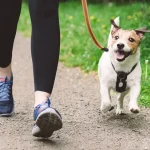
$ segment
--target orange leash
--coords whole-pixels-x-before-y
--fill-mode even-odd
[[[88,12],[87,1],[85,0],[81,0],[82,2],[83,11],[85,19],[88,29],[89,33],[90,33],[91,37],[95,44],[98,48],[104,51],[108,51],[108,49],[104,47],[97,41],[96,37],[95,37],[90,24]]]

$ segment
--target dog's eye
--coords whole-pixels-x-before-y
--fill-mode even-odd
[[[130,43],[131,42],[132,42],[136,41],[132,38],[129,38]]]
[[[114,37],[116,41],[117,40],[119,39],[119,36],[116,36]]]

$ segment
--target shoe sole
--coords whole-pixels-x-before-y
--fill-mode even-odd
[[[62,121],[60,117],[56,114],[55,110],[51,109],[53,108],[49,108],[45,110],[46,111],[41,112],[36,121],[36,125],[40,128],[40,132],[34,133],[33,135],[37,137],[43,137],[47,138],[51,136],[53,133],[53,132],[62,128]]]

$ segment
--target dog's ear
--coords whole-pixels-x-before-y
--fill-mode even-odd
[[[146,30],[148,29],[145,27],[141,27],[143,28],[136,29],[134,30],[136,33],[140,38],[141,40],[143,38],[145,33],[150,33],[150,30]]]
[[[116,24],[114,20],[112,18],[110,21],[113,26],[112,27],[111,34],[113,35],[116,31],[120,29],[121,28],[117,25]]]

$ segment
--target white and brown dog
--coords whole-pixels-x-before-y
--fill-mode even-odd
[[[119,17],[114,20],[111,21],[112,25],[108,41],[108,47],[109,51],[108,52],[104,52],[99,62],[98,72],[100,83],[101,105],[101,109],[102,113],[106,113],[107,112],[112,108],[111,101],[110,91],[111,89],[117,92],[118,92],[119,96],[118,95],[117,103],[116,114],[119,115],[123,113],[123,100],[127,93],[130,91],[130,95],[129,110],[133,113],[138,113],[140,110],[138,106],[137,102],[140,92],[141,73],[140,58],[140,43],[143,37],[145,32],[150,32],[144,28],[143,28],[135,30],[123,30],[123,29],[119,27]]]

